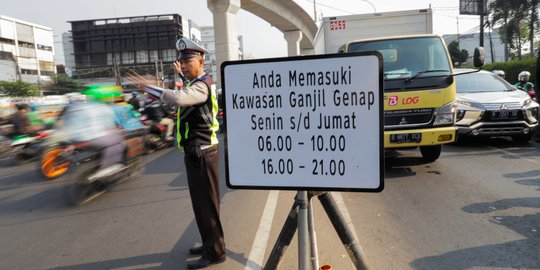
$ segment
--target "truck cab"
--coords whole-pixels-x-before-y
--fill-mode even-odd
[[[439,158],[443,144],[455,142],[456,130],[454,126],[456,118],[456,86],[450,57],[444,42],[440,36],[428,34],[403,36],[375,38],[349,41],[339,48],[339,52],[345,53],[354,52],[377,51],[381,53],[383,57],[384,87],[384,143],[385,149],[420,148],[423,160],[431,162]]]

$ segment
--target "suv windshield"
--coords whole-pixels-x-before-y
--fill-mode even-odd
[[[348,52],[378,51],[383,55],[384,67],[384,77],[386,80],[393,79],[405,79],[413,77],[417,78],[450,75],[450,64],[443,44],[440,38],[434,37],[424,37],[420,38],[410,38],[349,43]]]
[[[463,93],[486,92],[500,92],[516,90],[509,83],[502,79],[497,75],[492,73],[486,72],[478,72],[476,73],[464,74],[456,76],[456,81],[457,85],[456,87],[457,93]]]

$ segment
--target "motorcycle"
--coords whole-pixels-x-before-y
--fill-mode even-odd
[[[3,150],[1,151],[3,156],[8,156],[11,160],[14,165],[18,165],[35,160],[39,156],[40,156],[43,150],[43,145],[51,130],[41,131],[34,134],[27,134],[16,136],[10,139],[2,138]]]
[[[148,154],[152,153],[158,150],[174,146],[174,139],[166,139],[166,127],[158,122],[151,120],[145,115],[142,115],[140,121],[147,127],[148,131],[144,139],[145,153]]]
[[[531,91],[526,91],[528,95],[532,98],[530,99],[536,100],[536,92],[533,90],[529,90]],[[517,89],[524,91],[526,90],[521,86],[518,86]]]
[[[89,141],[76,143],[72,143],[65,141],[58,145],[63,149],[56,155],[60,163],[65,162],[69,164],[67,169],[72,183],[68,186],[67,195],[67,199],[74,205],[83,205],[95,199],[117,185],[140,175],[144,169],[143,159],[142,155],[144,151],[144,142],[141,135],[138,135],[129,137],[123,142],[126,147],[123,156],[123,161],[105,168],[100,168],[100,161],[102,157],[102,149],[98,149],[92,146]]]

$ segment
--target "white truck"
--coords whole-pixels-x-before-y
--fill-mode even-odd
[[[315,54],[320,54],[337,53],[339,48],[347,42],[353,40],[372,38],[378,38],[392,36],[397,36],[423,34],[433,34],[432,13],[431,7],[427,9],[410,10],[390,12],[366,14],[331,17],[324,17],[321,25],[314,40]]]

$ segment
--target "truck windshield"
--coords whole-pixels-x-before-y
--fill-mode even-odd
[[[450,75],[450,64],[442,40],[436,37],[423,37],[419,38],[410,38],[386,40],[358,42],[349,43],[348,52],[355,52],[378,51],[382,54],[384,63],[384,80],[419,78]]]

